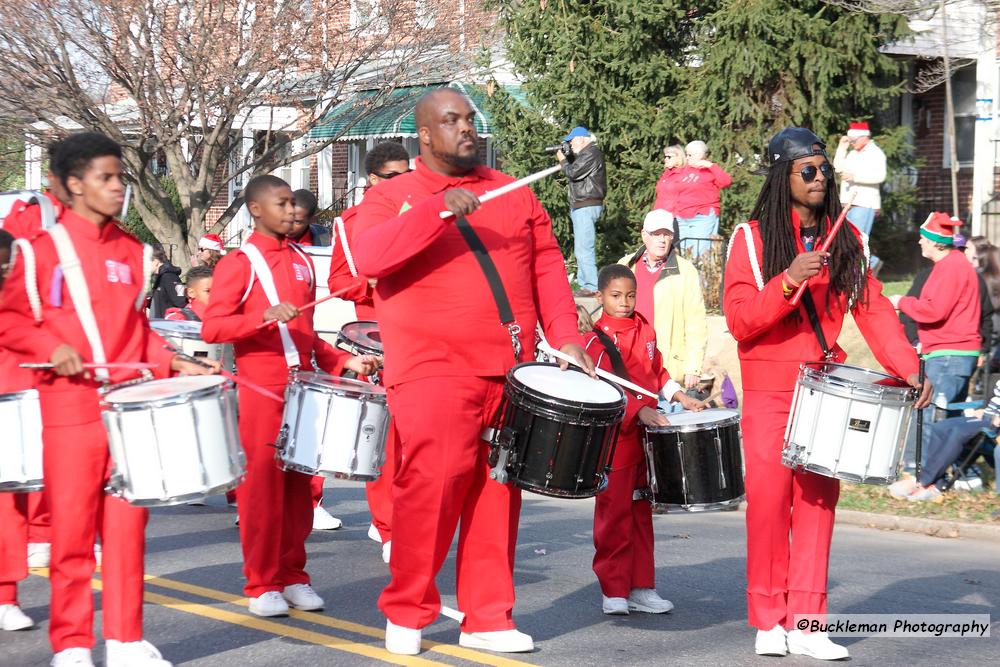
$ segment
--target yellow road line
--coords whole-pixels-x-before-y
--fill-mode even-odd
[[[424,640],[421,646],[426,650],[495,667],[522,667],[531,663],[478,651],[451,644],[447,644]],[[145,578],[147,584],[200,596],[210,599],[246,607],[248,603],[247,598],[210,588],[147,574]],[[335,618],[327,615],[290,609],[289,617],[340,630],[384,640],[385,633],[382,629]]]

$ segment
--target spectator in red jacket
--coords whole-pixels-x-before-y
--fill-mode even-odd
[[[724,310],[728,327],[737,341],[744,386],[742,422],[747,506],[747,596],[750,625],[758,629],[754,651],[762,655],[802,654],[823,659],[846,659],[848,650],[830,641],[825,633],[806,633],[794,628],[795,615],[826,613],[828,559],[840,482],[836,479],[785,467],[780,460],[783,441],[800,364],[824,360],[827,340],[831,345],[829,357],[842,362],[846,356],[836,342],[849,311],[879,362],[891,372],[918,386],[917,359],[888,300],[881,294],[881,285],[870,273],[859,233],[851,224],[842,225],[828,253],[816,250],[842,208],[823,142],[807,128],[787,128],[771,139],[768,149],[769,171],[749,222],[734,229],[725,276]],[[810,280],[799,308],[790,301],[796,289],[804,280]],[[823,341],[810,324],[809,307],[815,311]],[[931,388],[926,383],[919,405],[925,405]]]
[[[677,201],[680,187],[680,183],[686,163],[684,148],[678,145],[672,145],[665,148],[663,152],[664,156],[663,160],[664,170],[656,185],[656,196],[651,210],[662,210],[673,213],[677,208]]]
[[[718,233],[720,214],[720,190],[730,187],[733,178],[718,165],[707,160],[708,148],[704,141],[692,141],[685,147],[687,165],[681,169],[674,210],[668,209],[676,216],[680,229],[681,245],[682,249],[693,249],[694,257],[711,248],[711,242],[707,240]]]

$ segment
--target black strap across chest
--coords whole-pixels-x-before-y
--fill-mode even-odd
[[[622,357],[613,340],[605,333],[596,327],[593,330],[608,355],[615,373],[619,376],[631,382],[631,378],[626,368]]]
[[[824,335],[813,298],[809,289],[807,287],[802,294],[801,302],[806,312],[811,325],[818,340],[825,359],[831,358],[831,352]]]
[[[484,244],[464,216],[456,216],[456,225],[480,266],[489,286],[496,303],[501,323],[505,326],[513,323],[515,319],[511,306],[498,271]]]

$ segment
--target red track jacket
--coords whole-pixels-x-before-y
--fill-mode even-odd
[[[469,375],[487,377],[503,376],[514,363],[510,337],[500,322],[496,304],[480,267],[454,223],[454,218],[441,219],[446,189],[462,186],[478,195],[513,181],[501,172],[480,166],[465,176],[452,178],[430,170],[418,157],[415,170],[372,187],[360,205],[352,246],[359,273],[379,279],[374,293],[385,353],[385,377],[387,386],[430,376]],[[556,348],[567,343],[580,343],[575,309],[562,257],[547,214],[529,188],[523,188],[488,202],[467,218],[495,262],[521,331],[522,361],[533,356],[535,324],[540,318],[547,340]]]

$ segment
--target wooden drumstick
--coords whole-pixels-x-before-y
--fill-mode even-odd
[[[622,387],[627,388],[652,398],[659,400],[659,396],[648,390],[605,370],[595,367],[596,374],[601,377]],[[537,346],[546,354],[567,362],[575,366],[582,368],[577,360],[570,356],[552,348],[547,342],[543,340]]]
[[[231,373],[220,367],[217,372],[227,379],[233,382],[270,399],[284,404],[284,399],[276,394],[257,384],[251,381]],[[193,357],[182,352],[177,348],[166,342],[164,347],[173,352],[181,359],[197,365],[215,370],[215,367],[200,359]]]
[[[827,252],[836,236],[846,219],[847,214],[853,203],[856,194],[856,190],[852,189],[845,205],[835,222],[830,232],[819,249],[820,252]],[[809,278],[805,278],[800,284],[789,302],[794,306],[798,306],[800,300],[803,294],[806,289]]]
[[[561,170],[561,165],[555,165],[493,190],[488,191],[477,197],[480,203],[484,203],[498,197],[542,179]],[[440,217],[444,219],[455,215],[450,210],[440,211]]]
[[[353,284],[331,293],[326,296],[303,305],[297,308],[300,314],[304,311],[312,308],[324,302],[337,297],[357,286]],[[274,319],[263,322],[255,327],[258,330],[263,329],[273,324],[277,324],[280,320]]]

